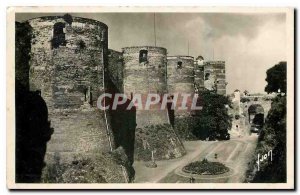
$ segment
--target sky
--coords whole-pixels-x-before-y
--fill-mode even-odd
[[[265,85],[266,71],[280,61],[286,61],[287,56],[286,21],[286,15],[282,13],[263,14],[265,13],[249,13],[245,14],[241,13],[155,13],[156,41],[156,45],[167,48],[168,55],[190,55],[196,58],[199,55],[203,56],[205,60],[224,60],[226,66],[227,94],[231,93],[236,89],[242,91],[247,90],[251,93],[263,93]],[[120,52],[122,47],[134,46],[155,45],[154,26],[154,13],[72,13],[71,15],[98,20],[108,25],[109,31],[109,48]],[[48,15],[64,15],[61,13],[19,13],[15,16],[17,21],[22,21],[36,17]]]

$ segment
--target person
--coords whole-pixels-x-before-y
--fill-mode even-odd
[[[195,179],[192,175],[190,178],[190,183],[194,183],[195,181]]]

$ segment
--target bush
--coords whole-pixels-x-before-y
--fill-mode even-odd
[[[178,138],[170,124],[164,124],[160,125],[151,125],[136,129],[136,135],[135,146],[135,159],[137,160],[150,161],[152,156],[152,151],[155,151],[154,156],[155,160],[168,159],[177,157],[181,156],[186,153],[182,144]]]
[[[197,138],[193,133],[193,129],[196,128],[197,128],[195,121],[195,117],[191,116],[192,117],[188,117],[180,118],[176,119],[175,122],[174,129],[179,137],[183,140],[197,140]]]
[[[99,172],[95,171],[95,165],[90,159],[86,158],[78,157],[80,158],[74,158],[74,160],[69,164],[64,163],[60,163],[57,157],[55,157],[55,162],[56,163],[47,165],[45,170],[44,171],[42,181],[44,183],[107,183],[103,176],[102,177],[101,172]]]
[[[282,183],[286,182],[286,145],[286,96],[281,97],[279,96],[273,100],[271,108],[269,112],[264,126],[259,136],[255,154],[265,154],[272,150],[273,162],[263,163],[260,164],[260,171],[256,171],[257,167],[256,161],[258,160],[256,155],[249,164],[247,175],[246,182],[257,183],[265,182],[272,183]]]
[[[133,180],[135,172],[125,153],[124,149],[121,146],[111,152],[103,153],[96,153],[90,156],[83,155],[79,154],[74,155],[72,162],[61,162],[60,157],[58,152],[54,156],[54,163],[51,164],[47,164],[43,171],[42,180],[43,183],[119,183],[126,182],[122,171],[121,164],[125,168],[128,176],[127,181],[131,182]]]
[[[228,97],[224,96],[208,91],[204,91],[199,94],[198,101],[203,105],[203,109],[197,112],[197,117],[194,117],[194,127],[191,132],[199,139],[202,140],[210,139],[208,140],[227,140],[231,138],[227,130],[231,129],[231,118],[225,105],[231,105]]]
[[[190,163],[184,167],[183,166],[183,171],[187,173],[202,175],[216,175],[225,173],[229,171],[230,169],[223,164],[219,162],[211,162],[206,159],[201,160],[203,161],[197,161]]]

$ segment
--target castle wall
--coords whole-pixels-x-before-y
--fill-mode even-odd
[[[198,91],[202,91],[204,88],[204,64],[202,60],[201,62],[195,61],[194,64],[194,72],[195,90]]]
[[[225,66],[225,61],[205,61],[204,64],[204,87],[209,90],[216,90],[217,93],[221,95],[225,95],[226,93],[226,85]]]
[[[47,146],[47,154],[44,160],[49,163],[54,163],[54,155],[59,155],[62,163],[67,163],[72,161],[74,157],[78,154],[83,154],[89,156],[91,156],[96,153],[108,152],[110,151],[108,139],[106,131],[104,131],[106,128],[105,124],[102,120],[104,117],[102,112],[93,109],[89,110],[69,110],[59,111],[53,112],[48,115],[51,120],[51,126],[54,130],[54,134],[52,136],[50,141]]]
[[[122,52],[114,51],[116,50],[109,49],[108,62],[108,66],[107,70],[108,76],[111,80],[112,83],[115,87],[118,92],[123,92],[123,75],[124,69],[123,60],[123,56]],[[109,91],[114,89],[108,89]]]
[[[128,110],[126,109],[131,100],[128,100],[125,104],[117,106],[115,110],[111,109],[109,111],[109,119],[114,136],[116,147],[121,146],[124,148],[130,162],[133,163],[134,159],[134,143],[135,138],[136,120],[136,112],[134,109]],[[109,49],[108,56],[108,65],[105,73],[106,77],[106,82],[105,80],[106,88],[106,92],[111,93],[109,94],[123,93],[123,73],[124,71],[123,56],[122,52],[114,51],[116,50]]]

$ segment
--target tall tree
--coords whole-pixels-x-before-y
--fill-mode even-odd
[[[249,169],[247,172],[247,177],[246,182],[258,182],[260,183],[264,182],[269,183],[281,183],[286,182],[286,115],[286,96],[278,93],[278,96],[274,98],[272,102],[270,111],[268,113],[263,130],[262,131],[259,136],[258,143],[256,149],[255,154],[265,154],[272,150],[272,161],[265,161],[267,162],[260,165],[260,170],[259,172],[256,163],[257,159],[253,159],[253,160],[249,165]],[[267,77],[266,81],[268,82],[267,86],[265,87],[265,91],[269,93],[276,92],[280,89],[281,92],[286,93],[286,62],[280,62],[280,63],[271,68],[267,72]]]
[[[194,130],[193,128],[193,133],[196,137],[200,139],[219,140],[225,140],[230,138],[228,131],[231,127],[231,118],[229,115],[225,106],[230,104],[228,97],[221,95],[208,91],[200,92],[199,97],[200,104],[204,107],[198,114],[198,116],[195,120],[196,124]]]
[[[267,70],[267,78],[265,79],[268,83],[264,90],[268,93],[276,92],[274,93],[277,93],[279,89],[281,91],[279,92],[286,93],[286,85],[287,87],[286,80],[286,74],[287,64],[285,61],[281,62],[280,62],[271,68]]]

